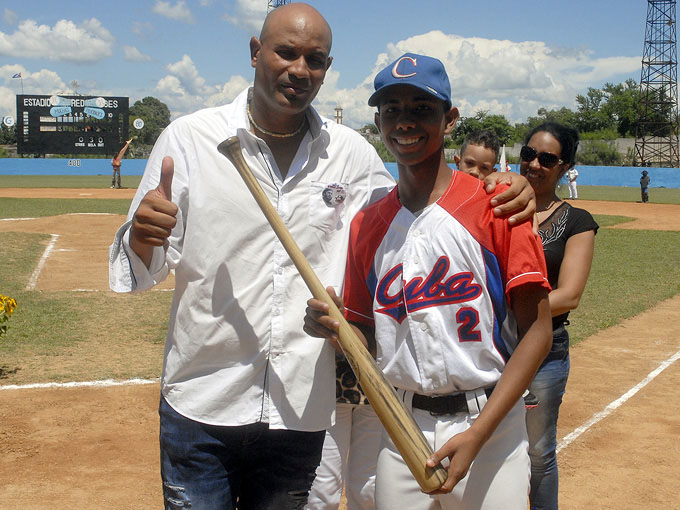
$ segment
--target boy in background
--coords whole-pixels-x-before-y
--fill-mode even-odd
[[[487,130],[480,130],[467,135],[460,149],[460,155],[455,155],[454,159],[457,169],[482,180],[495,171],[495,166],[500,150],[500,143],[497,137],[491,132]]]
[[[376,475],[376,509],[527,509],[530,465],[522,395],[551,346],[551,319],[543,249],[529,222],[511,228],[506,220],[494,217],[481,181],[451,169],[444,159],[443,138],[454,128],[459,112],[452,106],[449,81],[442,63],[430,57],[406,53],[377,75],[369,105],[379,107],[374,120],[387,147],[396,158],[399,171],[398,185],[388,196],[361,211],[352,221],[344,293],[345,315],[396,389],[435,451],[427,464],[432,467],[443,460],[449,475],[441,489],[431,494],[423,493],[387,434],[383,434]],[[305,331],[336,341],[339,323],[327,315],[328,306],[314,299],[308,301]]]
[[[648,203],[649,198],[648,197],[648,188],[651,180],[646,169],[641,172],[642,176],[640,179],[641,195],[641,203]]]

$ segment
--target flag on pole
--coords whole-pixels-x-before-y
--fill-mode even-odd
[[[13,75],[12,78],[22,78],[21,73],[17,73]]]
[[[505,172],[507,171],[506,164],[506,160],[505,147],[503,144],[502,148],[502,152],[500,158],[500,172]]]

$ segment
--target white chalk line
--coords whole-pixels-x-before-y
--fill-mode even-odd
[[[42,256],[38,264],[30,278],[25,290],[34,290],[37,283],[38,278],[49,256],[55,245],[57,240],[60,236],[57,234],[51,234],[51,239]]]
[[[558,453],[565,448],[593,426],[606,417],[632,397],[654,379],[669,366],[680,358],[680,351],[679,351],[663,362],[644,379],[619,398],[608,405],[604,410],[597,413],[583,425],[579,427],[562,439],[559,443],[556,449]],[[30,389],[64,388],[83,387],[107,387],[141,385],[153,384],[158,383],[160,379],[144,379],[136,378],[127,380],[117,381],[111,379],[96,381],[58,383],[54,382],[50,383],[38,383],[22,385],[10,385],[0,386],[0,391]]]
[[[115,380],[111,379],[95,381],[74,382],[60,383],[53,382],[47,383],[38,383],[22,385],[8,385],[0,386],[0,391],[7,390],[39,389],[56,388],[94,387],[103,387],[126,386],[154,384],[158,383],[161,379],[148,379],[134,378],[127,380]]]
[[[0,218],[0,221],[31,221],[45,218],[47,217],[23,217],[19,218]],[[114,213],[103,213],[92,212],[88,213],[67,213],[63,215],[82,215],[103,216],[114,216]]]
[[[110,293],[114,292],[110,290],[94,289],[77,288],[69,290],[72,292],[87,293],[96,293],[100,292]],[[164,289],[160,289],[153,288],[144,292],[173,292],[175,288]]]
[[[113,216],[116,214],[110,213],[104,213],[90,212],[88,213],[67,213],[64,215],[83,215],[102,216]]]
[[[680,358],[680,350],[664,361],[654,370],[647,375],[647,377],[616,400],[612,402],[601,411],[592,416],[588,421],[564,437],[557,445],[556,452],[558,453],[565,448],[597,423],[608,416],[658,376],[664,370]]]

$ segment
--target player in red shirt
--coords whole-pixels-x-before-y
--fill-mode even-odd
[[[344,295],[345,315],[353,325],[413,415],[436,452],[428,463],[434,466],[441,460],[448,466],[449,478],[437,493],[424,495],[386,433],[379,454],[376,481],[376,509],[429,509],[436,499],[442,509],[526,509],[530,468],[522,395],[550,347],[551,327],[547,277],[542,247],[529,222],[511,228],[506,219],[495,218],[481,181],[449,167],[444,158],[443,137],[454,128],[459,111],[451,105],[450,85],[442,62],[422,55],[406,54],[379,73],[368,105],[379,107],[374,120],[388,149],[396,156],[399,172],[398,185],[387,197],[361,211],[352,221]],[[310,333],[334,339],[338,323],[326,315],[327,306],[311,299],[304,328]]]

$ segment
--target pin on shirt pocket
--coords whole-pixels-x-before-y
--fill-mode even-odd
[[[336,182],[328,182],[312,181],[310,187],[309,205],[310,225],[320,229],[327,233],[331,233],[338,230],[342,227],[343,215],[345,208],[345,203],[348,193],[348,185]]]

